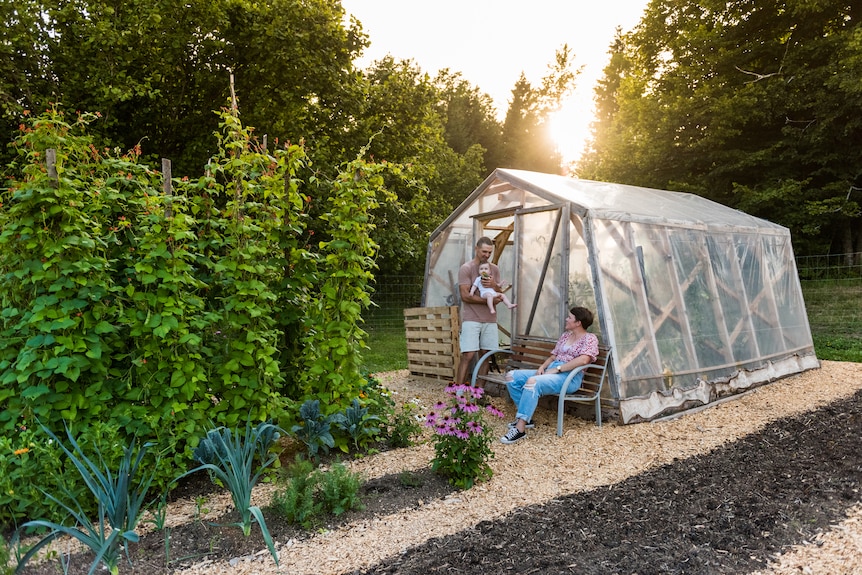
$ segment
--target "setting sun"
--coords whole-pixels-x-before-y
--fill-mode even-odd
[[[564,164],[567,165],[578,160],[583,152],[585,144],[590,135],[590,124],[593,118],[590,104],[583,101],[583,97],[578,99],[577,94],[564,102],[560,110],[551,116],[551,133],[559,151],[562,155]]]

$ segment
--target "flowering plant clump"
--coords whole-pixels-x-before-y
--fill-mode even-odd
[[[505,415],[491,405],[482,408],[475,403],[484,395],[484,389],[467,385],[454,385],[446,387],[447,401],[437,403],[426,417],[425,424],[434,430],[435,457],[432,462],[432,470],[448,478],[451,484],[460,489],[469,489],[478,481],[489,479],[493,473],[487,461],[494,455],[491,449],[492,431],[485,425],[484,416],[485,412],[501,418]]]

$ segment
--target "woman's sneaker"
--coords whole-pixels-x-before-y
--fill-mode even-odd
[[[511,427],[508,431],[500,440],[502,444],[512,444],[526,437],[526,433],[518,430],[517,427]]]
[[[535,424],[531,419],[530,421],[526,423],[525,427],[528,429],[532,429],[535,428]],[[508,423],[507,426],[510,429],[516,427],[517,423],[517,419],[513,421]]]

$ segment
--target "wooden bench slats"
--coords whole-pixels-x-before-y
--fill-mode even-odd
[[[509,348],[491,350],[481,357],[475,366],[471,380],[471,385],[475,386],[477,379],[504,385],[506,381],[505,373],[491,373],[478,375],[479,367],[492,356],[498,353],[508,354],[505,366],[506,371],[517,369],[535,369],[547,359],[555,346],[555,342],[527,337],[514,337]],[[564,407],[565,401],[586,402],[593,402],[595,405],[597,425],[601,426],[601,406],[600,397],[602,388],[607,377],[607,369],[610,359],[611,351],[609,347],[600,344],[598,357],[594,363],[573,371],[569,378],[579,371],[585,371],[580,388],[574,392],[558,397],[557,435],[562,436]]]

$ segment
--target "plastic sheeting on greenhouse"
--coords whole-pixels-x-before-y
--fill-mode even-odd
[[[818,367],[788,229],[694,195],[517,170],[497,169],[433,232],[428,245],[423,306],[459,305],[457,275],[459,266],[474,256],[474,246],[481,235],[492,238],[496,246],[493,259],[513,288],[507,293],[519,307],[498,306],[501,344],[505,346],[514,334],[555,340],[561,332],[567,309],[580,304],[597,312],[593,330],[613,351],[610,385],[606,387],[605,411],[625,423],[649,420],[697,407],[788,375]]]

